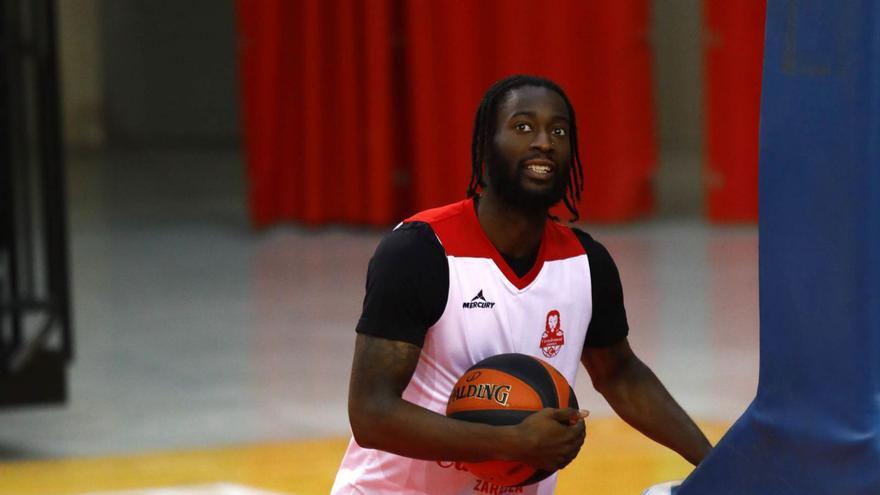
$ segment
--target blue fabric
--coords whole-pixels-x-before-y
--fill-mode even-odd
[[[880,1],[772,0],[768,2],[760,132],[760,376],[757,397],[708,458],[676,491],[675,495],[880,495]]]

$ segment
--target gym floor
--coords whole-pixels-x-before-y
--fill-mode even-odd
[[[64,406],[0,410],[0,495],[110,493],[180,495],[324,494],[328,491],[349,435],[345,405],[355,322],[359,313],[367,262],[383,232],[337,227],[314,229],[284,226],[257,233],[248,227],[240,156],[236,150],[107,152],[68,159],[68,185],[76,357],[69,374],[70,402]],[[715,441],[748,405],[758,384],[757,229],[753,226],[709,226],[697,216],[663,214],[650,221],[624,226],[584,226],[614,254],[621,272],[634,349]],[[558,494],[638,494],[649,485],[687,475],[689,464],[638,434],[618,420],[582,374],[574,387],[582,404],[593,412],[588,424],[588,441],[578,459],[561,474]]]

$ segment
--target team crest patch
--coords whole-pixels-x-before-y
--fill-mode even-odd
[[[561,326],[560,312],[554,309],[547,313],[545,325],[545,329],[541,337],[540,345],[542,352],[545,357],[551,358],[557,355],[559,351],[564,344],[564,333]]]

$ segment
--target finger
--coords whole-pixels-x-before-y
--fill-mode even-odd
[[[573,417],[568,424],[573,425],[579,420],[584,420],[590,415],[590,411],[586,410],[578,410],[577,412],[577,416]]]
[[[575,409],[571,408],[564,408],[560,409],[554,409],[552,417],[559,422],[568,425],[572,425],[580,419],[579,411]]]
[[[557,422],[562,420],[559,418],[567,417],[564,413],[562,409],[548,408],[543,409],[539,410],[532,415],[535,416],[542,416]]]
[[[572,417],[577,417],[577,410],[570,408],[562,408],[558,409],[553,409],[551,415],[552,418],[558,421],[567,423]]]
[[[558,469],[562,469],[571,463],[578,455],[579,451],[576,450],[572,452],[565,455],[561,456],[560,461],[558,465]]]
[[[577,446],[578,450],[579,450],[584,443],[586,438],[586,436],[584,432],[580,432],[576,437]]]

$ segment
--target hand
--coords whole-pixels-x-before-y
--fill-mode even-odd
[[[515,459],[539,469],[554,471],[562,468],[569,464],[577,455],[585,439],[585,419],[590,412],[568,408],[562,409],[545,408],[531,415],[516,427],[520,441],[521,451],[515,455]]]

